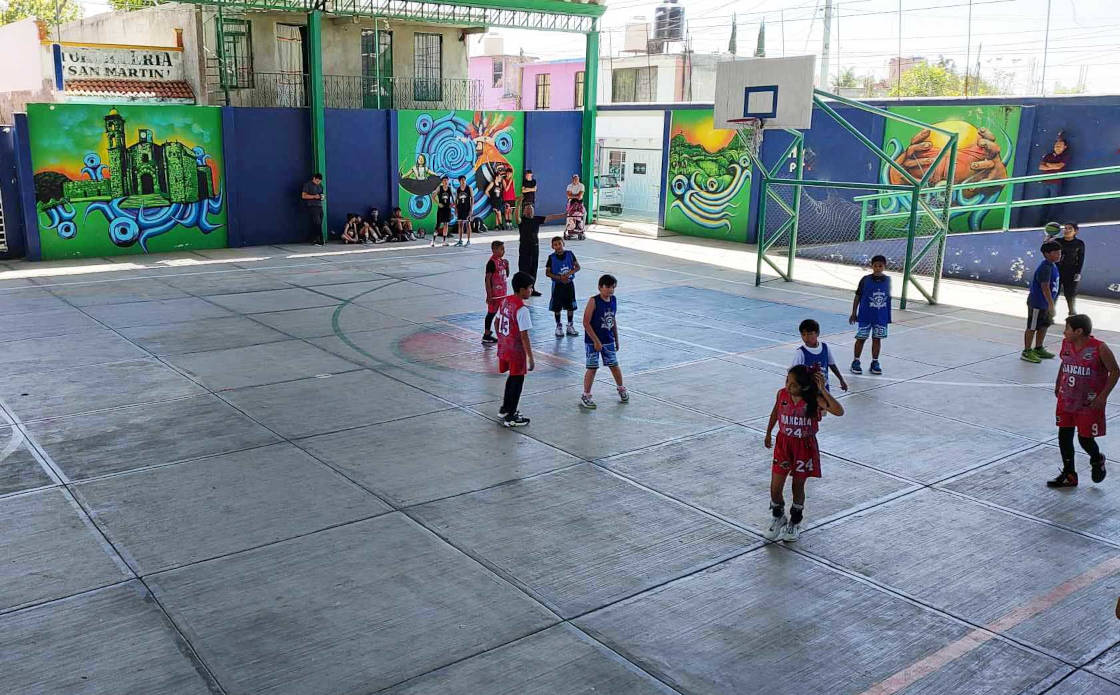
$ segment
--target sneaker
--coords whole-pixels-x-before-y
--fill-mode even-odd
[[[778,539],[789,520],[784,515],[779,517],[773,517],[770,525],[763,535],[769,540],[778,540]]]
[[[1034,348],[1033,353],[1038,357],[1042,359],[1053,359],[1055,356],[1055,354],[1050,352],[1043,347],[1039,346],[1039,347]]]
[[[494,344],[498,342],[497,338],[490,334],[483,334],[481,341],[483,345],[490,344]]]
[[[1102,456],[1098,459],[1091,460],[1091,478],[1094,483],[1098,483],[1103,482],[1107,474],[1105,466],[1105,457]]]
[[[780,540],[788,542],[795,542],[799,539],[800,531],[800,523],[788,522],[781,531]]]
[[[1020,359],[1024,361],[1037,364],[1041,362],[1041,358],[1032,350],[1026,349],[1021,352]]]
[[[851,364],[850,369],[851,373],[856,374],[863,374],[862,367],[861,368],[860,360],[856,359]]]
[[[1068,471],[1063,470],[1055,479],[1047,481],[1047,486],[1051,488],[1055,488],[1076,487],[1078,484],[1078,478],[1075,471]]]
[[[429,247],[435,247],[435,237],[433,236],[429,245]]]
[[[456,247],[461,247],[463,246],[463,242],[460,238],[454,245]]]
[[[521,415],[518,411],[514,413],[505,415],[502,421],[503,426],[507,428],[521,427],[526,426],[530,423],[530,419]]]
[[[471,245],[471,241],[469,240],[467,240],[464,244],[465,247],[469,247]]]
[[[873,360],[870,365],[869,369],[869,373],[873,375],[881,375],[882,371],[878,361],[877,360]]]
[[[629,395],[628,390],[624,387],[619,387],[618,392],[621,402],[626,403],[629,401]]]
[[[568,322],[566,329],[566,334],[569,336],[578,336],[579,334],[572,323]]]
[[[564,337],[564,330],[561,325],[561,324],[557,323],[555,328],[554,335],[557,337]]]
[[[585,395],[581,395],[581,399],[580,404],[582,408],[589,409],[596,409],[597,405],[592,398],[591,395]]]
[[[449,242],[446,237],[445,237],[442,243],[442,247],[447,247],[450,245]]]

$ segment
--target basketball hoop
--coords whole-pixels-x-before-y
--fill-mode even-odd
[[[754,159],[759,159],[761,146],[763,141],[764,125],[764,119],[756,117],[729,118],[726,122],[736,130],[738,140],[752,154]]]

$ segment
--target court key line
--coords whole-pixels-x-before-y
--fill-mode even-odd
[[[930,655],[914,663],[866,690],[860,695],[892,695],[906,688],[920,679],[937,671],[948,664],[978,648],[996,637],[996,633],[1005,632],[1059,603],[1069,596],[1120,570],[1120,556],[1114,556],[1081,574],[1069,579],[1048,592],[1020,605],[982,629],[974,629],[963,637],[949,644]]]

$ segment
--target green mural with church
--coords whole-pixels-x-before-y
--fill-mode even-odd
[[[220,108],[189,106],[69,104],[30,104],[27,109],[41,253],[43,260],[226,247],[227,239]]]

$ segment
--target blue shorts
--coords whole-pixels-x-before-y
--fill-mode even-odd
[[[857,326],[856,339],[865,340],[870,337],[881,339],[888,337],[888,325],[883,325],[861,324]]]
[[[615,345],[612,341],[612,343],[602,343],[602,351],[595,350],[593,344],[589,343],[585,343],[586,364],[586,369],[597,369],[599,365],[600,352],[602,355],[603,366],[610,367],[618,366],[618,362]]]

